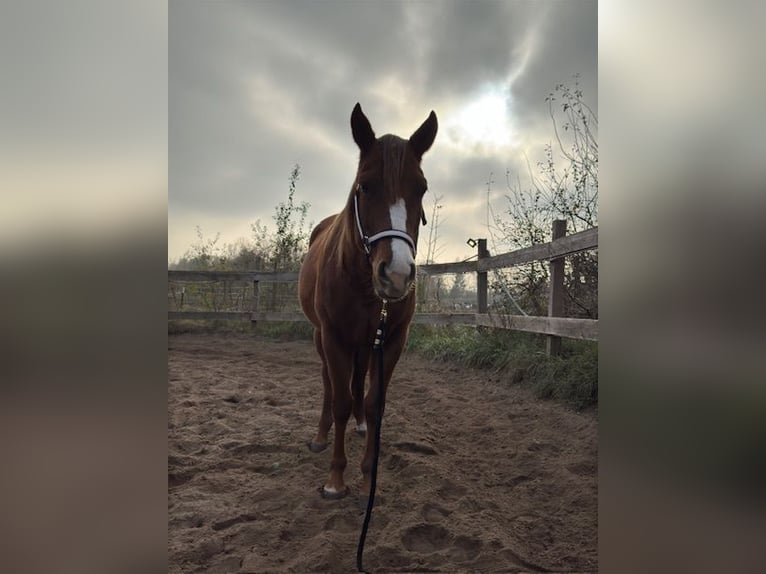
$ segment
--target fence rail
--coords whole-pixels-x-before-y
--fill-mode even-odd
[[[255,271],[251,272],[233,271],[191,271],[169,270],[169,279],[173,281],[197,282],[216,281],[247,281],[270,282],[281,282],[286,283],[298,281],[298,272],[265,272]]]
[[[492,256],[486,251],[486,239],[478,240],[478,260],[467,262],[418,265],[419,272],[429,276],[459,273],[476,273],[478,313],[416,313],[413,319],[414,324],[445,325],[468,325],[516,330],[548,335],[548,354],[557,354],[560,350],[561,337],[598,341],[598,320],[561,317],[564,293],[563,287],[564,257],[578,252],[598,248],[598,227],[566,236],[566,222],[558,220],[553,222],[553,238],[551,242]],[[550,262],[551,284],[547,317],[488,313],[487,302],[488,298],[487,271],[546,259]],[[177,271],[168,270],[168,279],[172,282],[193,282],[236,281],[253,283],[253,310],[248,312],[202,311],[168,311],[168,320],[193,319],[201,320],[290,321],[307,321],[302,312],[263,311],[259,309],[259,283],[292,283],[298,280],[298,272]]]

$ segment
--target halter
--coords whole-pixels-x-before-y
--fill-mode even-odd
[[[361,188],[361,184],[357,184],[354,195],[355,220],[366,255],[370,257],[372,244],[387,237],[395,237],[404,240],[410,247],[415,257],[416,253],[416,245],[412,238],[405,232],[393,229],[385,230],[377,233],[371,236],[367,236],[364,232],[360,220],[358,204],[358,194]]]

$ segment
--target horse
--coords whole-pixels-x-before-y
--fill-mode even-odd
[[[422,201],[428,185],[420,166],[423,154],[431,147],[438,129],[437,117],[433,111],[408,140],[389,134],[377,138],[359,103],[353,108],[350,120],[352,136],[359,149],[357,173],[343,210],[322,220],[312,231],[307,252],[299,273],[299,300],[304,313],[314,327],[314,343],[322,364],[323,402],[317,433],[307,446],[314,453],[327,449],[329,429],[334,425],[334,439],[329,476],[319,491],[324,498],[340,499],[350,492],[343,480],[346,465],[345,432],[351,413],[355,417],[357,433],[367,435],[361,467],[364,491],[369,490],[376,425],[376,402],[379,384],[373,365],[372,346],[384,302],[387,307],[386,341],[383,365],[383,398],[379,407],[384,412],[386,390],[406,342],[415,307],[416,252],[420,222],[426,223]],[[370,370],[369,390],[364,397],[365,377]]]

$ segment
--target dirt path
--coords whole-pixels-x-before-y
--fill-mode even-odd
[[[390,387],[383,429],[379,487],[380,505],[375,508],[365,550],[365,568],[372,571],[513,572],[594,572],[597,568],[597,424],[594,415],[573,413],[556,404],[536,400],[524,390],[499,381],[489,373],[435,362],[410,354],[401,359]],[[169,571],[173,573],[354,572],[356,547],[364,513],[358,503],[363,438],[348,430],[346,479],[353,493],[341,501],[324,501],[317,492],[326,477],[331,449],[313,455],[304,444],[315,432],[322,398],[318,356],[309,342],[276,342],[240,335],[185,335],[169,336]]]

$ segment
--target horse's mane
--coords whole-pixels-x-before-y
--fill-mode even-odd
[[[383,158],[383,179],[384,189],[388,192],[394,188],[401,177],[404,167],[407,148],[407,141],[393,135],[387,134],[380,138],[379,142],[381,143]]]

